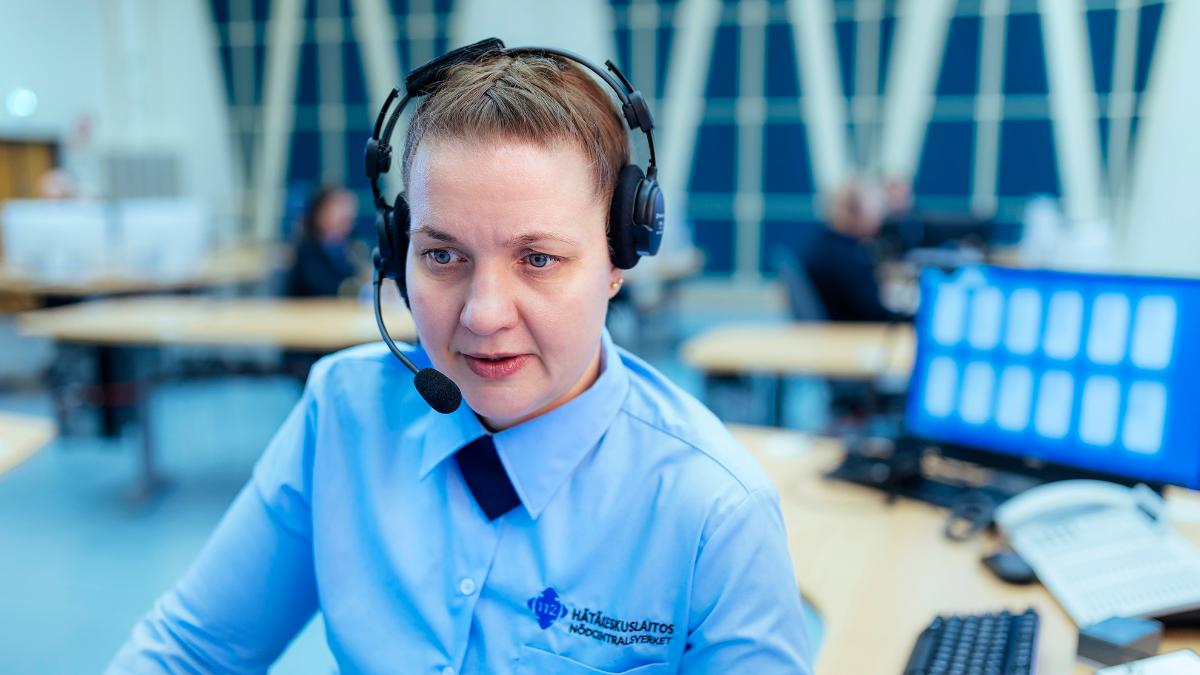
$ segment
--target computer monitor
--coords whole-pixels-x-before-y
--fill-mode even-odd
[[[115,267],[124,275],[165,281],[186,278],[198,272],[211,251],[213,240],[212,219],[203,205],[195,200],[180,198],[141,198],[121,200],[114,205],[114,230],[111,255]]]
[[[108,264],[109,219],[108,206],[100,202],[87,200],[52,201],[42,200],[9,200],[0,211],[4,265],[13,272],[42,281],[82,281],[102,273]]]
[[[1020,459],[1135,481],[1200,488],[1200,308],[1200,280],[972,266],[950,274],[930,269],[921,276],[922,303],[915,321],[917,347],[906,407],[906,425],[912,434],[935,443],[973,449],[972,458]]]

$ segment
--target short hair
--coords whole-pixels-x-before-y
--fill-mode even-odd
[[[562,57],[538,54],[510,54],[499,52],[451,67],[442,84],[417,107],[407,133],[403,158],[403,180],[407,186],[416,150],[426,137],[463,139],[516,140],[547,146],[565,142],[580,149],[591,165],[596,196],[604,202],[611,198],[621,168],[631,160],[629,138],[609,92],[589,74]]]

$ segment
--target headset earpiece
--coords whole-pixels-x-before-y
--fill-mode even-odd
[[[655,256],[660,248],[664,226],[665,202],[660,188],[654,177],[647,177],[639,182],[633,212],[633,238],[638,256]]]
[[[645,179],[641,168],[632,164],[626,164],[619,172],[611,203],[608,227],[608,235],[612,264],[621,269],[629,269],[636,265],[639,256],[634,238],[634,224],[639,188]]]
[[[408,301],[405,274],[408,244],[408,232],[410,217],[409,207],[403,193],[397,193],[394,203],[388,218],[388,239],[391,247],[392,267],[394,271],[393,279],[407,305]]]
[[[655,179],[644,175],[640,167],[630,164],[624,166],[619,174],[610,209],[608,232],[612,262],[618,268],[629,269],[635,266],[641,256],[654,256],[660,247],[663,229],[664,203],[662,193]]]

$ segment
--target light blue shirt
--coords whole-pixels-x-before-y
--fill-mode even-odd
[[[348,673],[810,673],[810,656],[777,493],[749,454],[709,411],[642,361],[613,344],[604,333],[601,376],[583,394],[547,414],[493,435],[496,447],[522,505],[490,522],[471,496],[452,457],[457,449],[487,432],[467,405],[448,416],[431,411],[412,387],[411,376],[382,345],[361,346],[323,359],[314,368],[304,393],[190,571],[137,625],[108,672],[264,672],[317,609],[322,613],[329,645],[342,671]],[[430,363],[423,350],[408,348],[418,366]]]

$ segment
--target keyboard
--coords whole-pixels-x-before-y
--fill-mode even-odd
[[[1200,607],[1200,550],[1180,535],[1155,523],[1139,511],[1107,509],[1060,520],[1023,526],[1010,536],[1013,548],[1035,569],[1041,581],[1079,626],[1087,626],[1113,616],[1163,616]]]
[[[1020,614],[1012,614],[1007,611],[970,615],[939,616],[919,635],[903,675],[1031,675],[1034,671],[1034,662],[1038,621],[1038,615],[1032,608]]]

